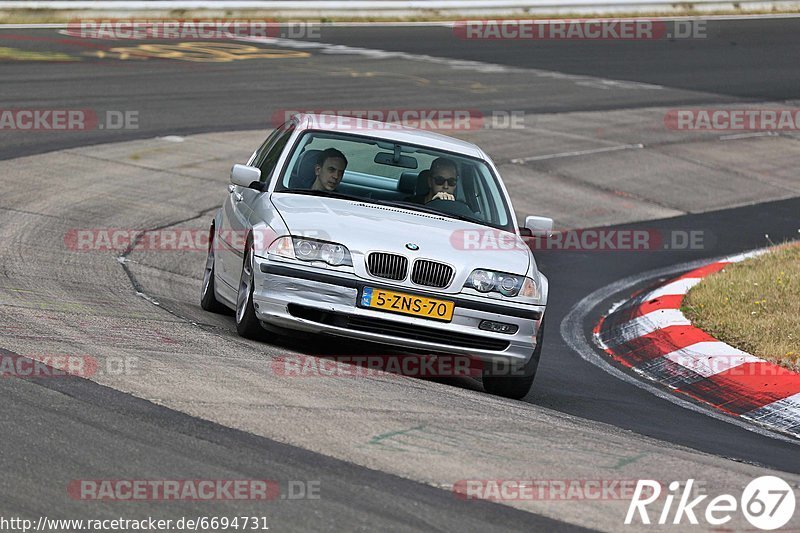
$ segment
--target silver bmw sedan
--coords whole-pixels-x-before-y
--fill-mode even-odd
[[[393,124],[339,116],[299,114],[274,131],[244,165],[232,166],[228,195],[212,221],[200,305],[207,311],[233,310],[239,335],[260,339],[270,332],[307,332],[366,340],[421,353],[463,355],[481,365],[483,386],[488,392],[514,398],[526,396],[533,382],[540,356],[548,286],[524,237],[550,232],[554,222],[546,217],[528,216],[523,227],[518,227],[509,196],[491,159],[475,145],[446,136]]]

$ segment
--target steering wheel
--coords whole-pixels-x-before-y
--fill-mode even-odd
[[[453,200],[433,199],[425,205],[443,213],[446,213],[458,215],[474,218],[475,214],[465,201],[459,200]]]

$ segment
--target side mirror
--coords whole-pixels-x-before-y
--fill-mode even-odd
[[[261,190],[260,183],[261,172],[259,168],[238,164],[234,164],[231,170],[230,180],[233,184],[248,188],[254,188],[258,187],[258,190]],[[255,187],[253,186],[253,181],[260,185]]]
[[[525,220],[525,228],[533,235],[549,234],[553,230],[554,222],[552,218],[536,216],[527,216]]]

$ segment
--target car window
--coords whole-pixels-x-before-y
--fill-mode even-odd
[[[259,167],[263,162],[267,154],[269,148],[274,142],[277,137],[281,134],[285,127],[287,127],[288,123],[280,127],[273,130],[267,138],[255,152],[248,163],[248,165],[261,168]]]
[[[294,125],[290,125],[285,127],[283,132],[276,138],[273,145],[267,150],[263,159],[257,166],[261,169],[261,181],[263,182],[269,179],[276,166],[277,162],[289,139],[294,132]]]
[[[303,134],[295,145],[275,188],[277,192],[309,192],[315,181],[315,168],[320,154],[327,149],[335,149],[346,155],[347,165],[343,177],[333,192],[376,203],[394,203],[422,211],[433,211],[502,229],[512,229],[512,217],[496,177],[485,161],[415,145],[403,144],[384,139],[334,132],[309,131]],[[455,164],[458,170],[458,181],[454,191],[455,200],[431,200],[427,195],[429,170],[433,161],[438,158],[447,158]]]

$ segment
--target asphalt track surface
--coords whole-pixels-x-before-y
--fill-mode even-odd
[[[507,39],[453,39],[450,31],[426,28],[406,30],[400,36],[388,38],[384,28],[324,28],[324,40],[331,43],[475,60],[507,65],[655,84],[676,88],[713,93],[720,96],[766,100],[782,100],[796,98],[800,73],[793,67],[792,58],[800,49],[800,45],[794,35],[798,26],[797,19],[709,21],[702,38],[626,42],[617,40],[574,41]],[[529,110],[543,112],[551,110],[532,99]],[[567,104],[567,109],[580,109],[593,103],[572,101]],[[630,102],[607,103],[607,109],[618,105],[630,106]]]
[[[568,526],[497,504],[462,502],[448,492],[193,418],[82,379],[55,382],[2,380],[0,389],[3,405],[3,511],[7,514],[44,514],[53,506],[68,515],[75,503],[63,502],[63,485],[53,486],[49,480],[76,476],[68,465],[122,465],[135,477],[157,477],[168,471],[175,477],[258,477],[258,473],[284,479],[323,479],[328,489],[311,514],[288,506],[269,510],[274,522],[298,530],[308,528],[480,530],[489,529],[555,529]],[[673,90],[607,95],[589,102],[578,87],[565,83],[558,93],[531,96],[522,88],[488,96],[478,105],[490,110],[507,97],[510,108],[539,113],[713,103],[798,99],[800,72],[796,67],[798,19],[720,22],[708,24],[714,38],[681,42],[545,44],[506,42],[481,46],[456,41],[445,28],[325,28],[324,42],[432,55],[661,85]],[[797,445],[773,439],[674,405],[586,364],[559,336],[560,320],[587,294],[624,277],[688,261],[721,256],[763,246],[765,233],[775,242],[797,237],[800,199],[791,199],[624,226],[668,231],[703,228],[713,238],[705,249],[691,252],[660,251],[649,253],[545,252],[538,255],[541,269],[551,277],[546,351],[528,403],[599,422],[719,456],[797,474],[800,470]],[[270,110],[301,105],[315,109],[329,104],[370,106],[388,97],[400,98],[391,85],[374,94],[374,85],[352,88],[360,97],[353,100],[341,86],[327,87],[325,72],[259,68],[246,61],[218,64],[160,62],[108,62],[98,58],[75,64],[52,62],[3,62],[0,108],[136,109],[149,121],[138,131],[0,134],[1,160],[73,147],[157,136],[231,130],[266,129]],[[5,30],[0,44],[44,52],[84,53],[99,43],[82,43],[47,30]],[[452,94],[437,94],[429,86],[406,100],[424,99],[426,107],[444,106]],[[586,317],[584,327],[587,337],[599,314],[624,293],[610,298]],[[225,514],[252,510],[243,503],[241,508],[224,507]],[[630,292],[659,280],[645,279]],[[113,512],[99,504],[95,514]]]
[[[601,95],[582,93],[581,88],[564,84],[558,91],[536,92],[517,87],[497,98],[477,102],[479,108],[496,109],[501,102],[504,108],[534,113],[682,105],[770,100],[781,101],[797,98],[800,76],[795,60],[800,50],[797,34],[800,18],[708,21],[706,39],[635,41],[474,41],[455,38],[452,29],[440,27],[322,27],[319,40],[328,43],[480,61],[497,64],[661,85],[675,90]],[[445,87],[429,86],[407,96],[393,93],[385,83],[376,93],[370,80],[358,80],[345,92],[336,84],[325,90],[333,74],[322,71],[302,78],[298,72],[251,67],[248,62],[200,64],[151,61],[144,65],[129,61],[116,63],[88,58],[83,63],[3,63],[2,101],[4,106],[55,106],[69,103],[71,108],[134,109],[147,119],[147,127],[136,131],[84,132],[47,136],[38,133],[2,135],[0,159],[74,146],[159,135],[266,128],[271,111],[300,105],[315,109],[336,105],[386,108],[389,95],[393,106],[437,107],[452,104],[452,93]],[[3,46],[35,51],[59,51],[79,56],[112,47],[132,45],[125,41],[98,42],[55,34],[52,30],[4,30]]]
[[[309,500],[284,501],[264,507],[263,502],[207,502],[203,507],[203,516],[266,516],[270,528],[290,526],[295,531],[337,531],[343,529],[372,531],[377,527],[400,531],[428,530],[445,531],[456,529],[483,531],[503,523],[503,529],[518,531],[538,530],[569,531],[581,529],[494,503],[459,500],[445,491],[330,458],[191,417],[118,392],[80,378],[60,380],[7,380],[2,387],[4,450],[0,460],[6,478],[2,508],[3,516],[44,515],[56,509],[65,516],[80,517],[89,510],[94,518],[117,518],[120,513],[102,502],[64,502],[64,487],[79,465],[119,475],[126,471],[131,479],[225,479],[318,480],[320,498],[312,502],[314,512],[309,512]],[[200,509],[190,503],[144,508],[160,518],[177,520],[183,516],[195,516]],[[137,509],[124,517],[140,519],[149,514]],[[288,485],[283,483],[280,490],[288,496]]]

